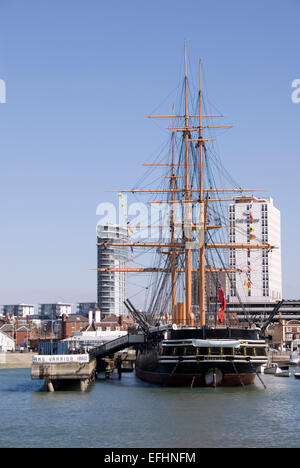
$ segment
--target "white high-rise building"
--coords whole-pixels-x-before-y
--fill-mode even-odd
[[[281,255],[280,212],[274,205],[272,198],[263,198],[241,197],[241,199],[228,206],[229,232],[229,243],[244,244],[268,244],[277,248],[271,250],[249,249],[229,249],[229,267],[240,269],[245,271],[241,273],[230,273],[230,302],[262,302],[267,303],[272,302],[276,302],[282,298]]]
[[[127,272],[104,272],[98,271],[97,280],[97,292],[98,306],[102,314],[127,315],[127,311],[124,304],[125,299],[127,299]],[[128,248],[120,246],[109,246],[98,245],[98,268],[123,268],[127,266],[128,258]],[[128,232],[127,228],[116,225],[108,224],[102,226],[98,224],[97,229],[98,243],[105,242],[128,242]]]

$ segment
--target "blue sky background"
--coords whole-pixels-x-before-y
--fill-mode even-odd
[[[183,71],[183,42],[187,40],[191,79],[196,82],[199,56],[203,60],[207,96],[235,125],[233,129],[220,135],[218,143],[224,163],[238,182],[245,187],[265,188],[281,211],[282,225],[283,293],[285,298],[299,298],[299,184],[299,138],[300,106],[291,102],[291,82],[300,76],[300,2],[296,0],[226,0],[148,1],[52,0],[0,0],[0,78],[5,80],[7,87],[7,103],[0,106],[0,303],[62,301],[83,301],[96,299],[96,273],[88,270],[96,265],[95,227],[97,222],[96,209],[99,202],[116,200],[108,190],[134,186],[145,170],[140,164],[149,160],[166,136],[164,126],[144,118],[158,107],[160,111],[169,112],[169,108],[159,105],[177,85]]]

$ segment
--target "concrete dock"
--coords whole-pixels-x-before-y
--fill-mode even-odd
[[[81,391],[86,391],[90,382],[94,381],[96,377],[96,372],[97,362],[96,358],[87,354],[80,354],[76,355],[53,355],[49,356],[37,355],[34,356],[31,368],[31,378],[34,380],[45,380],[45,389],[52,392],[62,387],[67,383],[74,382],[79,382],[80,384]]]

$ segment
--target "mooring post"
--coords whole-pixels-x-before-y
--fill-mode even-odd
[[[47,384],[48,391],[53,393],[55,391],[54,388],[53,384],[51,380],[49,380],[48,379]]]
[[[80,387],[82,392],[85,392],[86,391],[88,387],[89,381],[88,379],[81,379],[80,382]]]

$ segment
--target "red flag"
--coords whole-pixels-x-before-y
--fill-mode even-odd
[[[250,213],[250,222],[252,225],[253,221],[253,216],[251,211]]]
[[[218,315],[218,319],[220,323],[223,323],[223,318],[226,306],[226,301],[224,291],[220,283],[218,285],[218,293],[219,301],[221,304],[221,306],[220,311]]]

